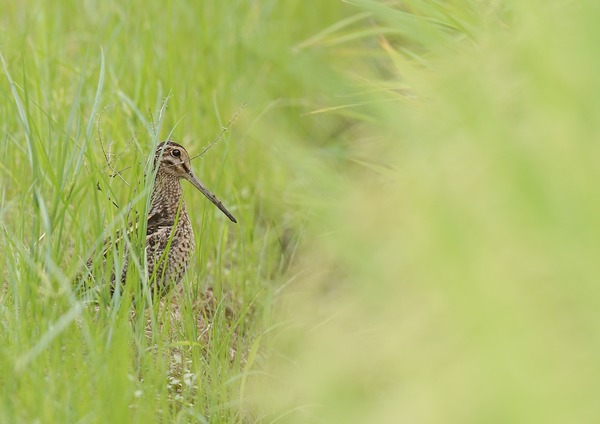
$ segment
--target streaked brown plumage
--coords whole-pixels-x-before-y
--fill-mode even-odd
[[[154,167],[158,166],[154,183],[148,215],[146,235],[146,248],[148,267],[149,282],[154,293],[164,294],[172,287],[180,282],[189,267],[190,260],[195,247],[193,230],[182,196],[181,179],[185,179],[200,191],[214,204],[233,222],[237,222],[233,216],[223,205],[198,179],[192,171],[189,155],[182,146],[172,141],[168,141],[159,144],[155,152]],[[125,271],[120,279],[125,282]],[[127,270],[127,257],[123,269]],[[91,265],[91,260],[88,260],[88,269]]]

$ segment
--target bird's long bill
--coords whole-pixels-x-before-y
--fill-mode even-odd
[[[195,187],[206,196],[209,200],[223,212],[232,222],[237,223],[236,219],[227,209],[218,198],[203,185],[194,174],[190,169],[187,180]]]

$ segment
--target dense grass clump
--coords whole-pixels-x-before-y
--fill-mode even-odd
[[[594,2],[363,0],[216,2],[10,2],[0,15],[1,52],[0,153],[0,421],[5,422],[460,422],[597,422],[597,307],[598,197],[595,192],[600,77],[597,72],[600,11]],[[160,139],[180,141],[194,155],[218,138],[203,156],[192,163],[199,178],[217,194],[240,221],[233,226],[199,194],[187,188],[185,197],[196,233],[197,251],[183,285],[159,303],[142,297],[143,256],[129,279],[124,298],[85,303],[72,287],[86,257],[148,205],[147,158]],[[118,250],[113,252],[112,267],[122,266]],[[134,237],[130,246],[140,252],[141,242]]]

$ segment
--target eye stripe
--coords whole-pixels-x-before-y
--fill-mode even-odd
[[[183,174],[189,174],[192,172],[187,151],[180,145],[174,142],[168,141],[166,146],[161,143],[157,149],[155,156],[155,164],[160,161],[162,166],[172,171],[169,171]],[[161,151],[161,147],[165,149]],[[184,176],[180,176],[181,179]]]

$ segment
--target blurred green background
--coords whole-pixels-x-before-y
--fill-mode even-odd
[[[428,0],[216,1],[194,2],[8,1],[0,13],[0,52],[3,58],[0,111],[0,276],[4,285],[0,299],[0,422],[244,422],[577,423],[598,421],[599,265],[594,265],[599,248],[597,138],[600,133],[599,6],[595,1]],[[192,166],[241,222],[233,227],[200,196],[185,188],[199,247],[181,293],[171,296],[171,305],[153,308],[150,326],[131,318],[126,305],[96,312],[78,302],[69,284],[96,243],[125,218],[107,196],[123,206],[136,195],[135,186],[109,177],[102,148],[110,147],[117,169],[145,160],[156,140],[172,137],[196,155],[239,113],[223,138]],[[208,328],[197,328],[202,313],[195,306],[210,287],[217,301]],[[130,184],[142,178],[139,167],[123,174]]]

